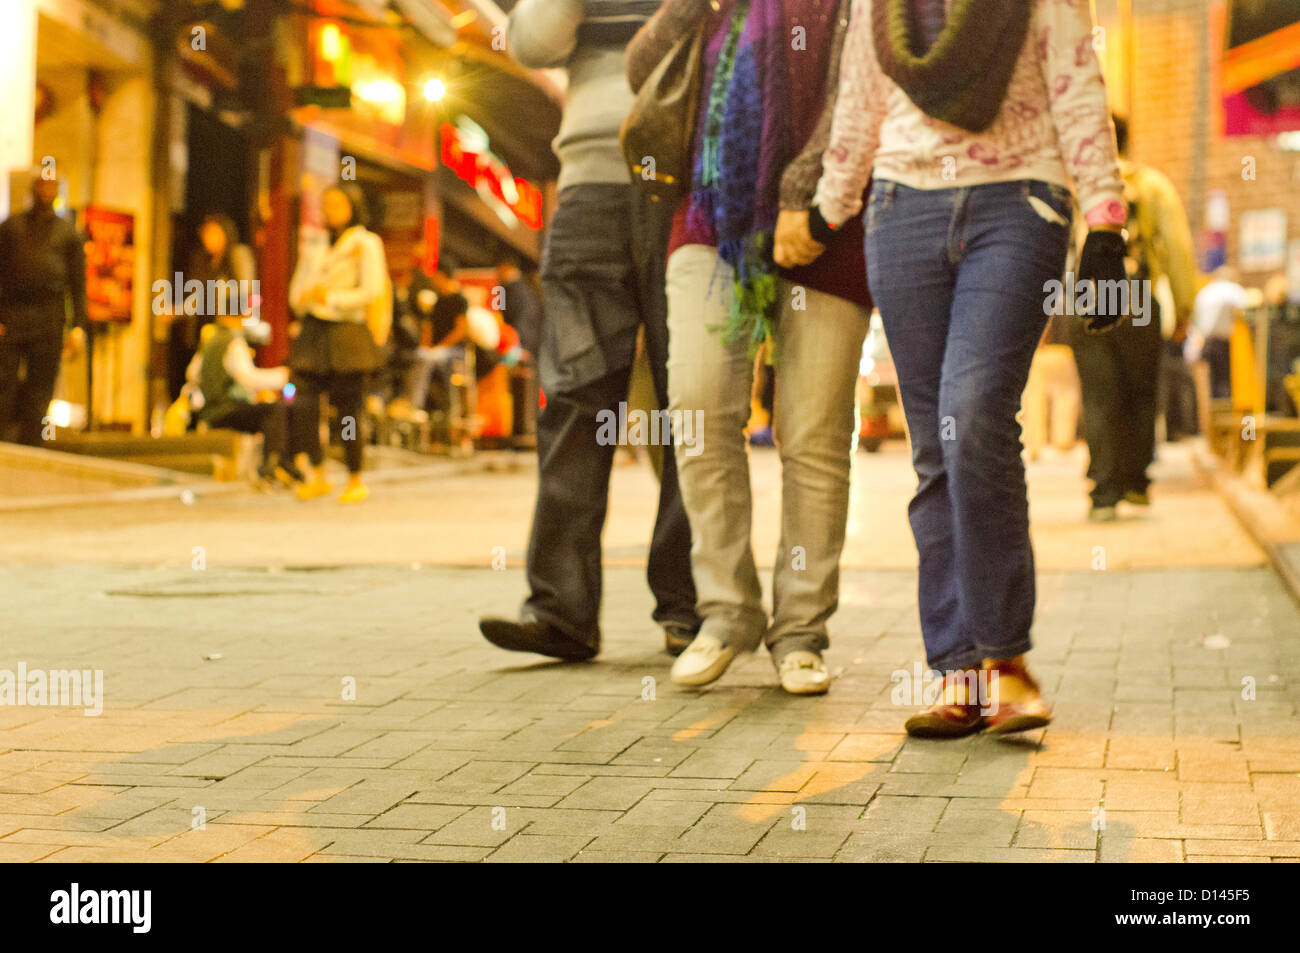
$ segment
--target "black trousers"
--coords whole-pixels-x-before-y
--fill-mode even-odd
[[[295,388],[294,411],[291,417],[291,453],[307,453],[313,466],[319,467],[324,462],[324,452],[320,439],[320,411],[322,394],[327,392],[337,413],[346,466],[350,474],[360,473],[363,461],[363,414],[366,372],[342,372],[320,373],[293,371],[292,378]]]
[[[1202,357],[1208,363],[1211,398],[1218,399],[1231,397],[1231,378],[1230,339],[1225,337],[1210,337],[1205,340],[1202,350]]]
[[[1158,399],[1158,412],[1164,414],[1168,439],[1173,440],[1197,434],[1199,430],[1195,382],[1190,369],[1183,356],[1182,344],[1165,340],[1160,365],[1160,377]]]
[[[1146,493],[1150,482],[1146,472],[1154,457],[1158,379],[1164,345],[1158,315],[1152,315],[1143,327],[1127,322],[1113,331],[1093,336],[1082,332],[1082,321],[1072,322],[1071,342],[1081,381],[1085,438],[1090,452],[1088,475],[1095,483],[1091,495],[1094,507],[1114,506],[1128,491]]]
[[[288,427],[289,413],[287,405],[279,401],[274,402],[241,404],[207,419],[209,427],[229,429],[245,433],[261,433],[263,437],[263,465],[271,465],[288,456]]]
[[[610,473],[616,447],[597,442],[600,411],[616,412],[627,396],[638,330],[642,325],[659,407],[667,408],[667,331],[664,280],[666,242],[672,209],[659,208],[631,185],[596,184],[568,187],[561,192],[546,243],[541,270],[544,306],[538,357],[539,377],[547,403],[538,420],[539,486],[527,556],[529,595],[520,611],[524,619],[541,619],[594,646],[599,644],[599,614],[602,589],[601,534],[606,514]],[[698,627],[695,589],[690,567],[690,529],[681,499],[672,449],[665,448],[657,514],[648,557],[648,582],[657,604],[652,618]]]
[[[11,341],[0,335],[0,440],[13,439],[22,445],[41,446],[43,421],[53,395],[61,363],[63,339],[61,333]]]

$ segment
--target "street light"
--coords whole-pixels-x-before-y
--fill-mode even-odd
[[[386,105],[400,102],[403,97],[403,89],[398,83],[387,79],[372,79],[359,84],[355,89],[356,94],[364,101],[377,105]]]
[[[424,86],[424,95],[427,101],[432,102],[437,102],[442,100],[446,92],[446,87],[444,81],[439,78],[435,77],[428,80]]]

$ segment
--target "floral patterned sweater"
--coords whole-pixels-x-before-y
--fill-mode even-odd
[[[1029,29],[998,116],[983,133],[970,132],[925,115],[881,69],[873,46],[871,4],[886,0],[854,0],[844,48],[830,139],[814,201],[826,220],[835,226],[859,213],[863,188],[871,175],[921,189],[953,188],[1022,179],[1036,179],[1073,188],[1085,217],[1123,198],[1123,186],[1103,80],[1093,42],[1094,32],[1088,0],[1035,0]]]

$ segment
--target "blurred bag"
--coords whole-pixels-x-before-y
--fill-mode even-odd
[[[383,293],[369,303],[366,309],[366,323],[377,347],[381,348],[386,344],[392,329],[393,317],[393,292],[391,280],[385,273],[383,285]]]
[[[163,436],[181,436],[188,432],[192,417],[190,392],[187,385],[178,397],[165,411],[163,421]]]
[[[637,95],[620,131],[620,144],[634,182],[648,191],[653,199],[674,202],[690,189],[692,177],[694,136],[702,81],[701,72],[702,55],[705,39],[703,24],[680,39],[652,72]]]

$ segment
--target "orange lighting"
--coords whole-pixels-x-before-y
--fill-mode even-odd
[[[335,63],[344,56],[344,42],[342,34],[338,25],[333,23],[327,23],[321,28],[319,36],[320,54],[325,61]]]
[[[1229,94],[1239,92],[1263,82],[1300,65],[1300,23],[1295,23],[1232,49],[1224,56],[1222,64],[1222,92]]]

